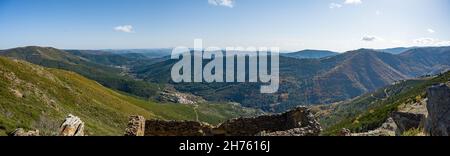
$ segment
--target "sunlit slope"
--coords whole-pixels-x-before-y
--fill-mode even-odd
[[[193,106],[172,104],[157,104],[121,94],[75,73],[56,69],[46,68],[26,62],[0,57],[0,135],[4,135],[19,127],[27,129],[39,129],[43,135],[52,135],[58,129],[59,125],[68,114],[73,114],[80,117],[86,124],[86,133],[89,135],[121,135],[127,123],[127,117],[130,115],[142,115],[147,118],[154,118],[184,120],[195,120],[197,116]],[[215,105],[201,104],[197,109],[197,113],[200,121],[210,122],[214,124],[229,118],[255,113],[255,111],[247,110],[231,105]]]

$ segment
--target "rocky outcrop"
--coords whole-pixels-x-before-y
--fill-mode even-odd
[[[11,136],[40,136],[39,134],[39,130],[29,131],[25,131],[24,129],[20,128],[16,129],[13,133],[12,131]]]
[[[308,108],[304,107],[299,107],[297,108],[282,114],[261,116],[252,118],[240,118],[229,120],[217,126],[212,126],[208,124],[194,121],[174,121],[152,120],[146,120],[144,134],[146,136],[318,136],[322,129]],[[130,124],[127,129],[134,129],[135,124]],[[134,118],[130,118],[130,123],[133,122]]]
[[[414,103],[405,105],[400,107],[399,112],[393,112],[387,122],[377,129],[372,131],[361,133],[352,133],[351,136],[393,136],[392,131],[397,136],[405,135],[424,136],[449,136],[450,132],[450,84],[448,81],[447,84],[441,84],[432,86],[427,89],[427,98]]]
[[[173,88],[168,87],[162,92],[160,92],[156,99],[161,102],[167,102],[183,104],[196,104],[205,102],[206,101],[202,98],[191,94],[185,93],[181,93],[177,91]]]
[[[397,128],[397,126],[392,118],[390,116],[382,125],[382,126],[374,130],[366,132],[358,133],[351,133],[350,137],[351,136],[396,136],[395,132]]]
[[[397,126],[396,133],[397,136],[399,136],[403,134],[403,132],[413,129],[417,129],[423,127],[425,120],[425,115],[421,114],[408,113],[404,112],[393,112],[391,116]]]
[[[60,136],[85,136],[84,133],[84,122],[81,121],[80,118],[77,117],[71,114],[68,115],[68,116],[61,125],[57,134]],[[22,128],[18,128],[13,132],[8,135],[13,136],[40,136],[39,130],[30,131],[26,131]]]
[[[65,119],[65,120],[60,127],[59,135],[62,136],[84,136],[84,122],[81,121],[81,119],[71,114]]]
[[[352,135],[350,130],[346,128],[345,128],[341,129],[341,130],[338,136],[351,136]]]
[[[304,133],[312,133],[310,135],[317,135],[322,130],[320,126],[313,115],[308,108],[304,107],[299,107],[297,108],[282,114],[270,115],[262,116],[251,118],[241,118],[229,120],[219,125],[213,132],[217,135],[240,136],[252,136],[257,134],[260,132],[265,132],[268,134],[282,134],[282,132],[279,131],[287,131],[283,133],[283,134],[288,134],[292,134],[292,132],[299,132],[299,130],[306,131]],[[304,128],[295,130],[294,129],[298,128]],[[293,130],[289,132],[287,132],[288,130]],[[271,133],[276,132],[278,133]]]
[[[284,131],[280,131],[272,132],[269,133],[265,131],[264,131],[257,135],[260,136],[318,136],[321,131],[318,129],[310,127],[307,127],[303,128],[296,128]]]
[[[125,136],[144,136],[145,126],[145,118],[142,116],[131,116],[130,115],[129,120],[127,127],[125,131]]]
[[[192,121],[173,121],[151,120],[147,120],[145,123],[145,136],[209,136],[213,134],[211,132],[214,127],[205,123],[203,123]]]
[[[428,135],[435,136],[449,136],[450,132],[450,87],[446,84],[440,84],[428,88],[427,91],[428,100],[427,102],[428,116],[425,127],[425,130]]]

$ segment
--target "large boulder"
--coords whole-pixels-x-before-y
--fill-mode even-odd
[[[428,100],[427,102],[428,116],[425,128],[426,134],[433,136],[449,136],[450,132],[450,87],[445,84],[440,84],[428,88],[427,91]]]
[[[84,122],[82,122],[80,118],[70,114],[65,120],[60,127],[59,135],[62,136],[84,136]]]
[[[129,120],[127,127],[125,131],[125,136],[144,136],[145,128],[145,118],[142,116],[131,116],[130,115]]]
[[[397,126],[396,133],[396,135],[400,136],[401,135],[406,131],[413,129],[417,129],[423,127],[425,121],[425,117],[426,118],[424,114],[418,114],[402,112],[393,112],[391,115],[392,119],[393,119]]]

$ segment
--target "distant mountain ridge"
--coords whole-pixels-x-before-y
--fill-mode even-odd
[[[376,51],[384,52],[393,54],[395,55],[400,54],[407,51],[418,47],[397,47],[395,48],[380,49],[376,49]]]
[[[275,94],[259,94],[259,84],[245,83],[186,83],[176,84],[171,82],[170,75],[171,68],[177,61],[164,57],[155,62],[147,63],[136,61],[145,56],[129,53],[127,55],[98,52],[80,51],[58,52],[62,54],[74,55],[67,58],[61,59],[59,64],[67,65],[88,64],[86,69],[80,72],[89,71],[86,76],[91,76],[92,71],[105,68],[105,64],[117,64],[122,58],[134,63],[126,63],[129,68],[129,74],[150,84],[167,85],[173,85],[177,90],[194,94],[202,97],[209,101],[229,102],[228,101],[241,103],[243,106],[257,108],[267,111],[281,112],[299,105],[306,105],[327,104],[349,99],[391,84],[397,81],[419,77],[425,75],[444,72],[450,69],[450,47],[432,47],[428,48],[415,48],[396,55],[369,49],[361,49],[322,58],[309,59],[280,56],[280,73],[281,79],[279,92]],[[33,62],[33,54],[47,49],[31,48],[34,53],[16,54],[19,49],[4,50],[0,55],[10,55]],[[113,73],[117,73],[117,68],[106,66]],[[50,57],[46,59],[51,61],[59,57]],[[106,80],[101,77],[96,79],[100,82]],[[143,88],[158,88],[156,86]],[[67,63],[65,60],[74,60]],[[48,51],[56,51],[54,48]],[[143,93],[149,93],[142,89]],[[137,84],[138,88],[143,86]],[[155,94],[157,90],[152,89]],[[130,93],[129,89],[124,91]],[[47,58],[44,54],[43,58]],[[78,70],[68,69],[74,71]]]
[[[22,47],[4,50],[0,54],[2,56],[18,59],[25,60],[32,63],[51,68],[61,69],[75,72],[88,78],[96,81],[107,87],[146,98],[148,98],[156,95],[159,89],[159,85],[133,79],[131,76],[127,75],[126,70],[127,69],[122,66],[127,66],[146,58],[126,56],[131,54],[118,55],[107,52],[99,51],[84,51],[78,50],[66,51],[48,47],[28,46],[30,47]],[[123,67],[114,67],[116,66],[121,66]]]
[[[300,59],[317,58],[321,58],[333,56],[337,55],[340,53],[330,51],[322,50],[303,50],[301,51],[289,53],[284,53],[280,55],[282,56],[296,58]]]
[[[138,54],[143,55],[150,58],[160,58],[162,57],[171,55],[172,49],[168,48],[159,48],[155,49],[105,49],[100,51],[102,51],[109,52],[115,54]]]
[[[280,56],[280,71],[281,81],[279,93],[268,95],[258,93],[259,89],[257,84],[236,84],[216,83],[212,84],[198,83],[192,83],[173,84],[179,90],[185,92],[189,92],[203,97],[208,100],[216,101],[231,101],[238,102],[245,106],[250,107],[260,108],[267,111],[283,111],[299,105],[305,105],[326,104],[349,99],[391,84],[400,80],[409,79],[439,71],[444,71],[450,68],[450,62],[448,58],[450,51],[449,47],[438,47],[433,49],[425,48],[418,48],[409,50],[402,55],[398,55],[367,49],[361,49],[344,53],[334,56],[317,59],[298,59],[284,56]],[[138,77],[151,82],[170,83],[170,68],[177,60],[169,60],[148,66],[141,67],[134,71]]]

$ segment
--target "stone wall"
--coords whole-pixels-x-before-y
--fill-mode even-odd
[[[152,120],[147,120],[145,123],[145,131],[144,135],[147,136],[207,136],[212,135],[211,132],[214,127],[205,123],[203,123],[192,121],[174,121]]]
[[[241,118],[229,120],[223,123],[213,130],[216,135],[237,136],[252,136],[257,134],[261,132],[265,132],[268,134],[275,132],[286,131],[298,128],[303,128],[310,127],[319,131],[320,127],[310,110],[305,107],[299,107],[282,114],[262,116],[251,118]]]
[[[212,126],[208,124],[194,121],[174,121],[152,120],[147,120],[145,123],[145,128],[144,135],[147,136],[254,136],[258,135],[271,136],[306,136],[319,135],[321,128],[313,115],[307,107],[299,107],[297,108],[282,114],[269,115],[250,118],[240,118],[229,120],[217,126]],[[136,125],[130,124],[129,123],[129,128]]]

